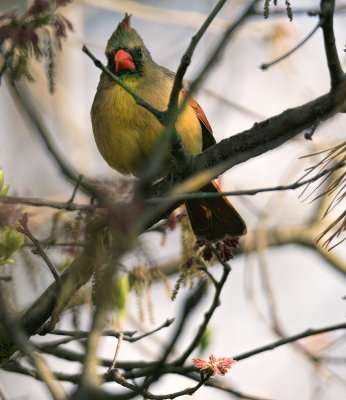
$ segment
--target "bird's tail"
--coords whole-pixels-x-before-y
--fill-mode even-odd
[[[244,221],[226,197],[222,196],[223,197],[217,197],[196,199],[192,199],[185,202],[191,225],[195,234],[198,239],[202,238],[211,241],[221,239],[227,235],[233,237],[237,237],[246,234],[246,225]],[[203,192],[221,192],[221,191],[217,184],[213,181],[212,181],[199,190]]]

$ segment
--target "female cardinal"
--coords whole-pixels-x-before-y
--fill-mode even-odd
[[[150,157],[163,131],[163,126],[150,112],[135,103],[134,98],[106,74],[102,72],[91,111],[92,125],[96,143],[101,154],[109,165],[121,173],[138,175],[146,162]],[[141,38],[135,30],[131,28],[130,17],[126,12],[125,18],[121,21],[109,40],[105,51],[108,61],[107,67],[139,95],[157,109],[163,111],[167,109],[175,74],[171,71],[155,63]],[[212,240],[223,239],[226,235],[233,236],[238,236],[246,234],[246,224],[228,200],[224,197],[210,198],[189,200],[185,203],[193,230],[197,238]],[[203,111],[197,102],[191,98],[188,105],[179,116],[176,123],[176,128],[181,137],[186,153],[194,155],[199,153],[215,143],[210,125]],[[208,192],[221,192],[213,180],[200,190]],[[180,95],[182,99],[187,89],[183,89]]]

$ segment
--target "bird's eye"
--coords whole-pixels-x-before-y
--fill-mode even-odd
[[[138,48],[137,50],[136,48],[136,52],[139,57],[143,56],[142,55],[142,49]]]

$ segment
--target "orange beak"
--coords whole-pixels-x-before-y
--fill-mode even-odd
[[[115,71],[116,73],[123,70],[127,69],[131,69],[132,70],[136,68],[133,62],[132,56],[127,52],[121,49],[119,50],[118,50],[114,57],[115,65]]]

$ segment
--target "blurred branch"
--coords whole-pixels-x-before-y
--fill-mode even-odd
[[[270,400],[267,398],[255,396],[242,392],[239,391],[229,387],[227,384],[217,378],[212,379],[205,383],[205,386],[208,386],[222,391],[244,400]],[[186,376],[197,381],[200,379],[199,375],[195,373],[188,373]]]
[[[60,311],[66,306],[75,292],[88,281],[101,261],[100,256],[100,244],[101,238],[98,236],[93,236],[93,230],[97,231],[101,230],[101,223],[96,219],[88,223],[86,245],[78,256],[74,259],[70,265],[60,276],[63,296],[59,296],[59,288],[56,282],[52,283],[45,291],[24,313],[21,318],[21,324],[26,334],[31,335],[35,333],[46,321],[50,317],[54,319],[58,317],[58,312],[54,318],[52,317],[58,303]]]
[[[42,378],[35,369],[29,368],[25,366],[14,360],[10,360],[1,366],[2,369],[9,372],[13,372],[31,377],[44,382]],[[57,380],[70,382],[76,384],[80,381],[80,374],[70,374],[58,372],[54,372],[54,375]]]
[[[133,392],[142,396],[143,398],[156,400],[173,399],[182,396],[187,395],[191,395],[194,393],[209,379],[208,374],[205,379],[201,379],[199,383],[195,386],[191,388],[190,387],[180,391],[171,393],[164,395],[157,395],[153,394],[146,390],[144,390],[137,386],[132,384],[125,379],[119,372],[115,370],[113,374],[114,381],[127,388],[132,390]]]
[[[85,204],[77,204],[72,202],[66,201],[67,202],[54,201],[46,199],[37,198],[19,197],[11,196],[5,195],[7,196],[0,196],[0,203],[5,204],[23,204],[31,206],[40,207],[49,207],[57,209],[60,209],[68,211],[74,211],[78,210],[83,211],[90,211],[98,207],[94,206]]]
[[[3,386],[0,381],[0,399],[3,400],[9,400],[9,399],[6,394]]]
[[[113,11],[122,14],[126,12],[135,14],[136,18],[163,24],[167,25],[184,26],[190,27],[195,29],[200,27],[207,17],[206,14],[195,11],[175,9],[168,9],[161,7],[157,7],[142,3],[142,2],[126,0],[118,0],[115,2],[111,0],[76,0],[80,3],[95,7]],[[210,28],[211,32],[216,33],[220,33],[224,31],[225,27],[229,24],[228,20],[220,18],[215,18]]]
[[[115,2],[111,0],[75,0],[75,3],[81,3],[98,9],[102,9],[122,14],[126,12],[135,14],[136,18],[157,23],[173,26],[181,26],[198,29],[205,20],[207,15],[201,12],[182,9],[168,9],[158,6],[145,4],[140,1],[122,0],[118,0]],[[229,24],[229,20],[221,17],[216,17],[209,29],[212,34],[221,34]],[[293,12],[294,17],[304,17],[311,12],[313,15],[318,14],[320,10],[316,8],[311,9],[304,7],[294,7]],[[270,17],[281,17],[287,15],[286,8],[282,8],[276,7],[270,11]],[[335,14],[338,15],[346,11],[346,5],[341,5],[335,7]],[[260,9],[253,11],[253,16],[263,20],[263,11]]]
[[[63,175],[75,186],[80,180],[80,174],[75,169],[59,152],[49,133],[49,132],[40,115],[34,105],[31,96],[29,95],[28,90],[23,83],[15,83],[9,79],[7,79],[9,90],[17,106],[23,114],[28,120],[35,133],[40,137],[49,153],[53,158]],[[92,195],[97,198],[98,194],[95,189],[90,180],[84,178],[80,185],[87,193]]]
[[[66,397],[61,387],[56,383],[56,378],[40,355],[36,351],[33,345],[29,342],[17,321],[13,317],[13,311],[7,306],[7,302],[2,291],[0,291],[0,301],[1,305],[0,310],[0,320],[6,330],[7,334],[20,351],[28,357],[35,367],[39,376],[46,384],[54,400],[65,400]]]
[[[344,261],[334,253],[323,248],[315,242],[316,233],[321,229],[320,225],[322,221],[314,221],[306,224],[291,226],[293,225],[280,225],[280,227],[274,228],[269,228],[261,232],[266,238],[266,245],[269,247],[273,247],[291,244],[297,244],[309,248],[318,252],[328,263],[332,267],[346,276],[346,265]],[[256,244],[253,235],[248,235],[244,240],[240,247],[239,251],[248,253],[256,251]]]
[[[223,273],[221,278],[217,284],[214,283],[215,289],[214,297],[210,306],[208,310],[204,314],[204,318],[195,335],[186,349],[179,358],[174,361],[174,365],[182,365],[190,355],[197,346],[209,322],[215,311],[220,305],[220,297],[222,289],[227,280],[229,274],[231,269],[228,263],[222,261],[219,256],[218,252],[212,247],[215,254],[223,267]]]
[[[266,118],[265,116],[251,109],[246,106],[244,106],[228,98],[223,94],[218,94],[215,90],[215,89],[212,90],[205,87],[201,87],[201,92],[205,93],[210,97],[214,98],[218,101],[241,113],[249,116],[256,119],[262,120]]]
[[[323,32],[324,43],[327,60],[331,81],[331,87],[334,88],[338,86],[345,78],[344,73],[341,66],[336,47],[335,43],[335,39],[333,25],[333,19],[335,4],[335,0],[321,0],[321,5],[320,22]]]
[[[207,74],[217,62],[225,47],[228,43],[234,33],[239,27],[243,25],[246,20],[252,15],[256,4],[259,0],[251,0],[244,8],[241,14],[235,21],[230,24],[223,34],[221,38],[207,59],[201,71],[199,72],[197,77],[190,83],[189,90],[188,94],[193,94],[195,90],[199,87],[201,83],[205,78]],[[185,96],[184,100],[179,108],[183,110],[188,101],[189,96]]]
[[[44,261],[48,267],[54,278],[56,282],[58,287],[60,288],[60,284],[61,284],[59,275],[53,264],[41,245],[41,244],[31,232],[28,226],[28,218],[27,213],[24,213],[22,217],[19,220],[20,226],[17,227],[17,231],[18,231],[27,236],[32,242],[36,248],[36,254],[40,255],[40,256]]]
[[[155,333],[166,327],[168,327],[174,322],[174,318],[172,319],[168,319],[162,324],[156,328],[141,335],[135,336],[136,331],[126,331],[122,332],[108,331],[107,330],[102,332],[102,336],[114,337],[119,338],[122,334],[122,340],[124,340],[132,343],[142,339]],[[74,336],[77,338],[85,338],[89,335],[89,331],[79,331],[59,330],[57,329],[51,332],[51,334],[69,336]]]

